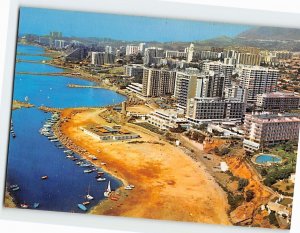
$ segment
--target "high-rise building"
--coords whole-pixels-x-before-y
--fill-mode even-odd
[[[143,78],[143,74],[144,68],[142,65],[136,64],[129,64],[131,65],[126,65],[125,68],[125,75],[132,77],[135,77],[135,82],[141,83]]]
[[[111,55],[112,51],[112,47],[110,46],[105,46],[105,51],[106,53],[110,53]]]
[[[186,115],[187,119],[192,123],[197,124],[207,122],[219,122],[228,121],[241,122],[244,115],[244,104],[242,101],[234,99],[224,99],[216,97],[214,98],[201,98],[197,97],[188,100]]]
[[[242,88],[247,89],[247,101],[250,102],[256,102],[258,93],[259,94],[267,93],[271,92],[275,92],[276,90],[277,81],[280,75],[279,70],[261,67],[256,66],[252,67],[247,67],[243,68],[241,76],[241,84]]]
[[[243,102],[245,102],[246,90],[240,86],[236,85],[231,85],[233,86],[229,86],[225,87],[224,92],[224,98],[227,99],[237,99]]]
[[[143,82],[142,80],[143,85],[142,94],[146,97],[156,97],[168,95],[172,95],[174,93],[174,89],[176,76],[176,72],[174,71],[167,70],[161,69],[148,68],[144,68],[143,77]]]
[[[126,48],[126,55],[138,54],[140,47],[135,45],[127,45]]]
[[[100,65],[109,64],[113,64],[115,60],[115,56],[112,54],[104,52],[92,52],[91,55],[91,64],[94,65]]]
[[[147,44],[144,43],[140,43],[139,46],[139,52],[142,54],[144,54],[145,49],[145,45]]]
[[[63,49],[66,45],[66,41],[64,40],[54,40],[54,48],[57,49]]]
[[[163,49],[162,48],[150,47],[145,49],[144,58],[144,64],[147,65],[157,64],[165,55],[165,53]]]
[[[62,32],[50,32],[50,37],[54,39],[57,39],[62,38]]]
[[[197,83],[197,79],[200,74],[199,70],[195,68],[190,68],[185,70],[185,72],[177,72],[175,85],[174,96],[177,100],[177,107],[185,111],[187,107],[187,103],[188,99],[193,98],[196,96]]]
[[[196,97],[223,97],[224,88],[225,78],[224,74],[222,73],[211,71],[204,71],[197,76],[196,93]]]
[[[300,114],[246,114],[245,119],[244,127],[245,137],[243,144],[245,149],[249,151],[254,151],[259,149],[262,147],[290,141],[298,141],[300,124]]]
[[[191,43],[189,47],[186,49],[187,55],[187,62],[191,62],[193,60],[194,52],[194,44]]]
[[[256,106],[259,110],[266,111],[281,111],[279,112],[299,109],[300,99],[300,97],[295,95],[294,93],[276,92],[272,92],[274,93],[268,93],[257,95],[257,99]]]
[[[261,56],[260,54],[252,53],[248,53],[238,52],[236,55],[236,60],[237,64],[248,65],[255,66],[259,66],[261,62]]]
[[[225,86],[229,86],[231,84],[231,80],[233,72],[234,66],[229,64],[225,64],[219,61],[214,61],[210,62],[208,61],[203,63],[203,69],[204,71],[208,71],[210,70],[219,73],[223,73],[225,77]]]

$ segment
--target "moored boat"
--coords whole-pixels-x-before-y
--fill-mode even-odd
[[[92,173],[94,171],[90,169],[86,169],[88,170],[84,170],[84,173]]]
[[[106,180],[106,178],[98,178],[97,181],[100,182],[101,182]]]
[[[87,207],[86,209],[85,205],[81,204],[79,204],[77,205],[80,210],[81,208],[81,210],[86,212],[87,211]]]
[[[109,197],[111,193],[111,184],[109,180],[108,185],[106,191],[104,193],[104,197]]]

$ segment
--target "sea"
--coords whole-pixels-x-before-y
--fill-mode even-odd
[[[85,197],[88,193],[94,197],[87,209],[89,209],[104,199],[103,193],[110,180],[112,189],[116,189],[122,185],[121,181],[107,173],[103,176],[106,178],[106,182],[97,182],[95,178],[96,173],[87,174],[83,172],[86,168],[77,166],[75,162],[66,158],[65,149],[60,149],[46,137],[40,134],[39,131],[51,116],[51,113],[45,113],[37,108],[43,106],[60,108],[77,107],[100,107],[108,105],[120,103],[127,98],[113,91],[104,89],[82,88],[69,88],[67,84],[88,85],[94,85],[93,82],[62,76],[49,76],[43,75],[21,74],[16,73],[14,78],[13,99],[23,101],[27,98],[36,107],[30,108],[24,108],[12,111],[11,119],[16,136],[14,139],[10,133],[8,153],[6,182],[8,186],[17,184],[21,190],[11,193],[17,203],[18,207],[22,204],[28,204],[29,208],[33,208],[34,203],[39,203],[39,210],[57,211],[82,213],[83,211],[79,209],[77,205],[85,201]],[[45,50],[41,47],[18,44],[17,49],[17,58],[25,62],[17,62],[15,68],[15,72],[37,72],[39,73],[60,72],[64,70],[42,63],[31,63],[25,61],[41,61],[50,59],[51,58],[43,56]],[[48,180],[42,180],[41,177],[47,175]]]

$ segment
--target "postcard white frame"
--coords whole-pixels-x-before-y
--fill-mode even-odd
[[[233,8],[229,7],[207,6],[193,3],[167,2],[156,0],[143,1],[139,0],[93,0],[71,1],[51,0],[47,1],[35,0],[11,0],[9,25],[8,30],[6,53],[3,86],[0,93],[1,97],[0,113],[1,111],[0,132],[0,199],[3,200],[3,192],[5,184],[6,162],[7,151],[8,145],[10,112],[14,72],[15,55],[18,21],[18,11],[19,7],[33,7],[94,12],[105,13],[111,13],[146,16],[196,20],[254,25],[300,28],[297,23],[300,22],[300,14],[265,11]],[[225,227],[218,225],[212,225],[156,220],[102,216],[87,215],[53,212],[12,209],[4,208],[2,201],[0,204],[0,218],[4,219],[30,221],[69,225],[74,226],[89,227],[114,230],[120,230],[147,233],[180,233],[187,232],[191,233],[206,232],[231,232],[235,233],[252,232],[268,232],[272,233],[289,231],[256,228],[252,229],[244,227]],[[300,208],[299,194],[296,191],[293,215],[292,229],[300,229],[300,222],[295,219],[300,217],[295,210]],[[296,190],[299,190],[299,181],[296,185]],[[299,172],[300,161],[297,166]]]

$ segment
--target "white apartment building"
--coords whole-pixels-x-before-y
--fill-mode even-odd
[[[246,90],[240,86],[236,85],[231,85],[233,86],[229,86],[225,87],[224,92],[224,98],[227,99],[237,99],[243,102],[245,102],[245,100]]]
[[[143,80],[142,83],[143,83],[142,94],[144,97],[156,97],[168,95],[172,95],[174,92],[175,83],[176,77],[176,71],[167,70],[161,69],[148,68],[144,68],[143,76]]]
[[[126,55],[128,55],[137,54],[140,50],[140,46],[134,45],[127,45],[126,48]]]
[[[197,124],[207,122],[219,122],[228,121],[237,122],[241,122],[244,114],[244,103],[238,100],[231,99],[231,100],[227,99],[217,98],[200,98],[196,97],[188,100],[188,102],[186,114],[186,118],[192,123]]]
[[[268,111],[286,111],[299,109],[300,99],[300,97],[295,95],[294,93],[280,92],[275,92],[271,93],[268,93],[257,95],[257,99],[256,106],[259,110]]]
[[[159,128],[161,130],[167,130],[171,128],[176,128],[180,125],[184,128],[188,128],[189,126],[189,122],[184,118],[177,117],[179,116],[178,111],[174,109],[165,109],[167,110],[162,109],[158,109],[153,112],[147,115],[148,119],[147,118],[147,122],[154,126]]]
[[[241,84],[242,88],[247,89],[247,101],[250,102],[256,102],[258,93],[259,94],[267,93],[271,92],[275,92],[276,90],[277,81],[280,75],[279,70],[273,69],[257,66],[253,66],[249,67],[245,67],[242,69],[241,78]]]
[[[229,86],[231,83],[231,79],[233,72],[234,66],[230,64],[225,64],[219,61],[208,61],[203,63],[203,70],[206,71],[213,71],[217,73],[223,73],[225,77],[225,86]]]
[[[262,114],[246,114],[245,119],[244,126],[245,138],[243,143],[246,150],[250,151],[254,151],[260,149],[261,147],[268,146],[289,141],[298,141],[300,124],[300,114],[268,114],[264,113]]]
[[[126,87],[126,89],[138,95],[142,95],[143,84],[137,83],[132,83]]]

